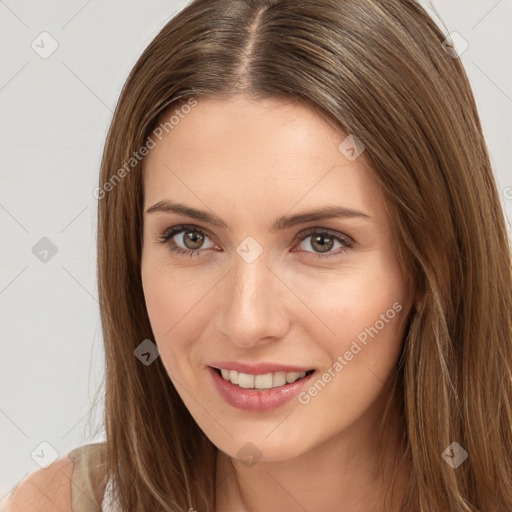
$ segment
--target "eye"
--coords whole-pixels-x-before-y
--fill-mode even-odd
[[[159,239],[160,244],[169,245],[169,249],[174,253],[190,256],[199,256],[200,252],[199,249],[203,248],[205,240],[209,238],[208,234],[204,231],[195,227],[189,226],[174,226],[166,231]],[[212,246],[206,248],[214,247],[215,246],[212,242]]]
[[[311,252],[306,249],[308,246],[314,249],[313,253],[317,255],[320,258],[325,258],[339,255],[353,248],[355,243],[353,239],[341,233],[337,233],[321,228],[313,228],[302,234],[301,237],[299,247],[307,252]],[[342,251],[331,252],[337,242]],[[308,242],[306,241],[312,239]]]
[[[305,233],[301,234],[299,247],[306,252],[312,252],[319,258],[325,258],[335,256],[354,248],[355,241],[350,237],[341,233],[337,233],[321,228],[313,228]],[[208,246],[205,247],[205,241],[210,239],[209,233],[194,226],[187,226],[182,225],[169,228],[163,235],[159,237],[159,244],[168,245],[170,250],[177,254],[189,256],[200,256],[202,251],[199,249],[208,249],[217,247],[213,242]],[[340,251],[332,252],[336,244],[339,244]],[[308,244],[314,251],[307,251]],[[309,237],[312,241],[306,242]]]

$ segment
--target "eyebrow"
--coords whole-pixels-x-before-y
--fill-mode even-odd
[[[301,224],[314,221],[326,220],[333,218],[361,218],[369,220],[373,218],[372,217],[360,211],[348,208],[337,206],[325,206],[320,208],[288,216],[282,216],[273,223],[270,231],[274,231],[283,230]],[[148,214],[157,212],[174,213],[180,214],[212,225],[224,228],[228,228],[226,222],[216,215],[181,204],[166,200],[161,200],[147,209],[145,213]]]

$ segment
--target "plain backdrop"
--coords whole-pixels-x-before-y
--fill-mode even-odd
[[[96,201],[94,195],[104,141],[121,88],[137,58],[166,22],[187,4],[183,1],[87,0],[0,0],[0,346],[0,499],[22,478],[56,456],[60,457],[81,444],[103,440],[101,389],[104,359],[96,287]],[[460,55],[471,81],[506,213],[512,219],[512,158],[510,148],[512,128],[512,0],[440,0],[432,2],[451,32],[458,32],[470,46]],[[89,410],[93,419],[87,422]]]

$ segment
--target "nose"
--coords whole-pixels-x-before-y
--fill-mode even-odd
[[[248,263],[237,256],[233,267],[224,280],[224,286],[219,306],[219,328],[222,334],[238,347],[247,348],[271,342],[283,337],[289,328],[290,319],[289,310],[285,301],[289,303],[289,298],[290,293],[280,277],[269,265],[267,258],[262,255],[255,261]]]

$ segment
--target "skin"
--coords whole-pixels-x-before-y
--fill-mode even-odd
[[[365,164],[365,152],[352,162],[337,148],[347,135],[305,104],[279,99],[252,100],[239,94],[227,100],[200,97],[196,106],[151,150],[144,163],[144,211],[161,200],[172,200],[220,216],[230,228],[217,227],[173,212],[145,213],[141,271],[148,314],[163,364],[195,421],[218,448],[217,510],[222,512],[284,510],[360,511],[381,510],[381,481],[375,478],[377,448],[384,442],[392,453],[396,446],[396,429],[388,428],[383,439],[377,434],[386,396],[385,384],[397,362],[413,301],[399,265],[383,194]],[[274,410],[264,412],[242,411],[227,404],[211,384],[205,365],[216,360],[281,362],[314,368],[322,376],[365,328],[372,326],[397,302],[403,308],[307,405],[294,400]],[[342,206],[362,212],[371,218],[338,218],[310,222],[274,232],[268,230],[276,218],[328,205]],[[185,245],[183,231],[172,238],[179,247],[197,252],[193,257],[177,254],[158,240],[170,227],[182,224],[192,225],[206,234],[203,244]],[[350,250],[331,238],[327,259],[312,235],[302,235],[309,227],[351,237],[356,243]],[[247,236],[253,237],[264,252],[249,265],[235,250]],[[236,455],[249,441],[258,449],[257,463],[249,466]],[[408,472],[407,467],[398,479],[396,508]]]

